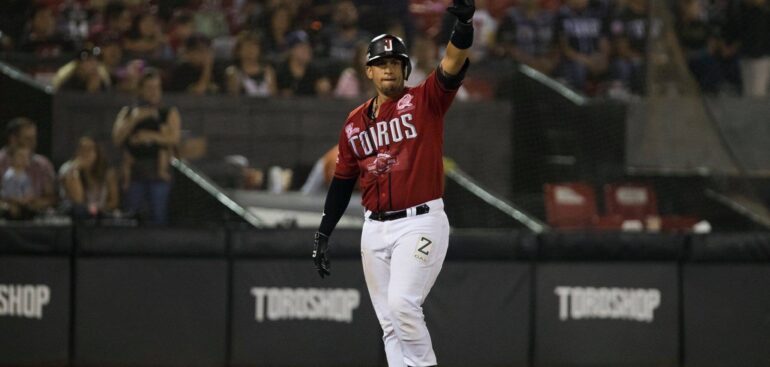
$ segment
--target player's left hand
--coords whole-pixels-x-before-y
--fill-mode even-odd
[[[314,245],[313,252],[312,256],[317,270],[322,279],[326,276],[330,276],[330,262],[327,256],[328,245],[328,241],[329,237],[322,233],[316,231],[314,238]]]
[[[465,23],[469,23],[471,20],[475,11],[475,4],[474,0],[453,0],[453,6],[446,9],[448,12],[456,16],[459,21]]]

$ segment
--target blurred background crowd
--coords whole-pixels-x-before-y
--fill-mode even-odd
[[[168,158],[179,153],[182,118],[174,106],[165,107],[161,101],[164,92],[197,96],[211,95],[268,98],[306,97],[362,100],[375,94],[364,70],[367,45],[372,37],[385,32],[403,37],[409,47],[414,70],[406,85],[418,85],[436,66],[450,35],[454,19],[445,12],[451,0],[7,0],[0,2],[0,60],[56,91],[73,91],[91,94],[113,93],[134,97],[135,103],[117,113],[112,132],[112,145],[123,153],[117,169],[115,157],[104,157],[104,136],[82,136],[73,145],[72,159],[57,168],[35,151],[36,122],[24,117],[7,122],[5,147],[0,153],[0,172],[3,176],[0,210],[13,218],[28,218],[55,205],[64,205],[70,212],[86,216],[117,209],[121,204],[131,212],[144,206],[156,223],[166,223],[170,178]],[[767,0],[476,0],[475,33],[471,70],[457,96],[461,101],[506,100],[511,79],[499,76],[517,66],[546,76],[560,87],[593,97],[608,97],[626,101],[648,93],[648,64],[677,57],[704,95],[765,97],[770,81],[770,5]],[[334,148],[316,163],[308,182],[328,180]],[[263,171],[256,169],[246,172],[248,188],[264,187]],[[675,49],[657,47],[653,39],[678,45]],[[234,156],[232,165],[249,167],[242,156]]]
[[[0,48],[7,57],[23,60],[27,72],[59,89],[83,90],[94,93],[108,91],[133,92],[143,69],[151,65],[162,70],[163,90],[196,94],[225,94],[264,97],[301,95],[359,98],[372,92],[361,71],[367,43],[373,35],[388,32],[401,36],[410,44],[415,72],[408,82],[415,85],[434,68],[451,31],[452,19],[445,14],[446,0],[401,0],[384,2],[371,0],[166,0],[51,0],[29,1],[10,0],[0,3]],[[587,95],[623,96],[644,93],[644,67],[648,37],[660,36],[662,22],[651,14],[648,0],[477,0],[473,63],[492,66],[512,60],[529,66]],[[668,2],[677,18],[674,24],[688,65],[705,93],[764,95],[767,88],[770,47],[770,11],[766,0],[678,0]],[[471,77],[459,98],[490,99],[500,94],[494,77]]]

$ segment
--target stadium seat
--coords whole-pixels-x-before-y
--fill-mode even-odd
[[[597,210],[596,196],[593,188],[588,183],[580,182],[567,182],[565,183],[545,183],[544,188],[546,219],[548,224],[557,229],[610,229],[615,230],[621,228],[622,220],[615,216],[600,216]]]
[[[643,223],[644,229],[651,231],[690,231],[700,219],[693,216],[669,215],[662,215],[658,212],[657,197],[656,193],[652,186],[641,183],[629,183],[612,183],[604,185],[605,212],[610,216],[620,216],[624,221],[637,220]]]
[[[611,183],[604,186],[605,211],[607,215],[619,215],[625,219],[636,220],[644,220],[649,216],[654,216],[659,215],[658,211],[656,194],[652,187],[648,185],[639,183]]]

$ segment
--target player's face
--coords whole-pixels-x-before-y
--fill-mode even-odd
[[[397,96],[404,89],[404,80],[402,60],[395,58],[383,58],[376,61],[366,68],[367,77],[372,80],[378,92],[386,96],[391,97]]]

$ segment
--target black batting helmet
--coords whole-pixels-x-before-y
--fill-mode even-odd
[[[367,52],[367,60],[366,65],[369,66],[376,60],[387,57],[395,57],[401,59],[404,66],[404,79],[407,80],[412,69],[406,46],[402,39],[396,36],[388,34],[381,34],[370,41]]]

